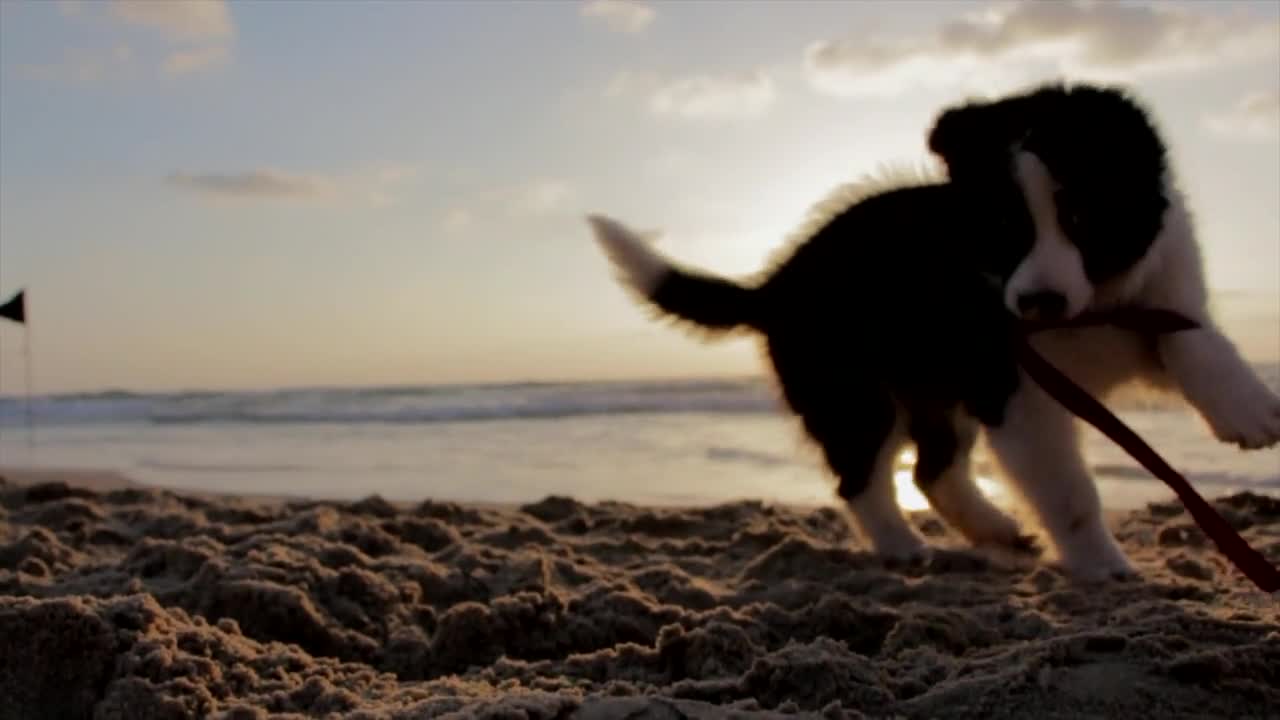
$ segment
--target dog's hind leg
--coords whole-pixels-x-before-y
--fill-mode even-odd
[[[768,338],[768,352],[787,405],[800,418],[809,437],[821,447],[826,464],[838,479],[837,493],[849,509],[857,531],[878,555],[897,560],[923,559],[929,549],[921,536],[915,531],[897,503],[893,474],[895,459],[906,439],[905,419],[886,389],[860,381],[856,359],[831,355],[829,348],[817,347],[803,334],[779,333]]]
[[[1074,418],[1030,379],[1024,377],[1020,390],[1011,397],[1004,423],[987,430],[988,444],[1011,482],[1030,505],[1049,536],[1065,570],[1078,579],[1089,581],[1134,575],[1134,570],[1106,524],[1099,495],[1082,454]]]
[[[940,412],[913,415],[908,431],[917,448],[917,459],[914,474],[915,483],[942,519],[975,546],[999,546],[1029,553],[1036,550],[1033,538],[1023,533],[1017,521],[995,506],[981,491],[977,485],[972,471],[971,453],[976,441],[978,430],[977,423],[959,413]]]
[[[895,460],[906,439],[900,414],[887,394],[883,397],[845,397],[836,408],[825,403],[801,412],[806,430],[821,445],[827,465],[838,477],[837,494],[846,504],[861,535],[876,553],[890,559],[905,561],[923,559],[929,548],[905,516],[897,501],[893,475]]]

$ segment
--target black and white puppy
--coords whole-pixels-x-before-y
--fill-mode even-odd
[[[969,456],[981,424],[1001,467],[1034,511],[1065,569],[1084,580],[1131,573],[1131,567],[1103,521],[1100,499],[1081,454],[1074,419],[1017,369],[1010,346],[1018,316],[1051,319],[1128,304],[1174,309],[1199,321],[1204,327],[1153,341],[1105,327],[1040,335],[1036,346],[1072,377],[1100,395],[1134,379],[1180,390],[1206,417],[1218,436],[1247,447],[1262,447],[1280,440],[1280,402],[1264,387],[1209,318],[1199,255],[1186,208],[1171,179],[1162,142],[1142,109],[1118,89],[1053,85],[992,102],[972,102],[943,112],[930,133],[929,146],[946,164],[950,179],[880,178],[856,184],[815,209],[788,256],[759,278],[738,283],[681,267],[654,251],[641,237],[611,219],[592,217],[596,236],[629,285],[653,308],[710,331],[753,329],[763,337],[783,397],[821,447],[859,529],[876,551],[895,558],[921,555],[926,546],[897,507],[892,484],[892,461],[906,441],[917,444],[916,482],[940,516],[974,543],[1027,547],[1017,523],[990,503],[975,486]]]
[[[1055,331],[1037,335],[1032,342],[1053,364],[1100,397],[1133,383],[1180,394],[1202,416],[1218,439],[1252,450],[1280,443],[1280,399],[1266,387],[1215,323],[1210,311],[1200,251],[1187,201],[1178,188],[1165,145],[1148,112],[1129,93],[1118,87],[1053,83],[997,100],[964,103],[941,113],[929,135],[929,148],[943,159],[953,182],[978,183],[1025,201],[1025,212],[1012,218],[1035,228],[1029,243],[1024,233],[1012,235],[1025,244],[1007,256],[1019,258],[1003,282],[1004,302],[1009,311],[1025,317],[1070,318],[1082,312],[1129,306],[1174,310],[1197,321],[1202,328],[1152,339],[1105,327]],[[987,439],[1002,468],[1034,509],[1066,565],[1092,577],[1130,573],[1132,569],[1103,523],[1098,495],[1079,444],[1072,416],[1025,377],[1006,409],[1004,423],[989,429]]]

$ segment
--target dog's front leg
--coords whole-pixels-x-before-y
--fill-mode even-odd
[[[1018,391],[1011,397],[1002,424],[987,429],[988,444],[1007,478],[1034,512],[1045,530],[1063,568],[1072,576],[1080,580],[1093,581],[1133,575],[1134,570],[1105,523],[1100,498],[1081,451],[1075,419],[1024,373]]]
[[[1207,323],[1200,328],[1172,333],[1161,337],[1158,345],[1161,361],[1178,386],[1183,396],[1201,414],[1218,439],[1248,449],[1266,448],[1280,442],[1280,397],[1270,390],[1247,364],[1234,345],[1217,327]]]

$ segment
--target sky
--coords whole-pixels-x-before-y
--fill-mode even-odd
[[[990,95],[1057,78],[1125,83],[1154,111],[1197,222],[1219,318],[1250,359],[1280,360],[1280,2],[1047,3],[555,0],[295,2],[0,0],[0,297],[27,287],[35,391],[210,389],[751,375],[765,369],[752,339],[709,345],[653,318],[620,291],[583,218],[598,211],[659,235],[659,247],[682,260],[730,274],[754,272],[830,188],[892,163],[926,161],[924,134],[939,109],[974,95]],[[0,325],[0,394],[22,393],[25,337],[19,325]]]

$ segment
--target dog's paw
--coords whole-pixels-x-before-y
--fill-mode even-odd
[[[981,507],[975,506],[968,508],[969,512],[961,513],[954,513],[950,520],[955,529],[975,548],[988,548],[1011,551],[1018,554],[1039,555],[1042,549],[1036,537],[1023,531],[1021,523],[985,500]]]
[[[1136,578],[1138,573],[1110,532],[1100,527],[1095,530],[1074,538],[1058,548],[1058,564],[1065,573],[1075,581],[1085,583],[1094,583],[1112,580],[1124,580]]]
[[[850,507],[855,525],[860,536],[874,554],[882,559],[896,563],[915,563],[927,560],[931,547],[896,506],[889,508],[861,505],[854,503]]]
[[[919,571],[931,566],[940,551],[929,543],[924,543],[912,550],[900,549],[890,552],[876,551],[885,569],[896,571]]]
[[[958,529],[968,542],[975,547],[994,548],[1013,551],[1022,554],[1038,555],[1041,550],[1035,536],[1024,532],[1021,525],[1011,517],[993,508],[991,512],[985,515],[981,523],[970,523]]]
[[[887,533],[883,527],[873,536],[867,538],[874,554],[890,567],[915,566],[927,564],[935,549],[919,535],[904,524],[903,528]]]
[[[883,541],[875,545],[874,552],[887,562],[894,564],[903,564],[912,565],[927,562],[933,553],[933,546],[918,537],[904,537],[889,541]]]
[[[1039,556],[1044,552],[1044,548],[1036,536],[1028,534],[1019,534],[1013,541],[1003,546],[1014,553],[1035,557]]]
[[[1214,394],[1212,400],[1204,403],[1201,409],[1202,414],[1215,436],[1221,441],[1248,450],[1268,448],[1280,443],[1280,399],[1260,382],[1250,379],[1224,383]]]
[[[1175,333],[1161,341],[1162,355],[1166,365],[1178,382],[1184,396],[1199,412],[1216,438],[1223,442],[1236,445],[1244,449],[1260,449],[1280,444],[1280,399],[1243,360],[1229,341],[1218,330],[1210,330]]]
[[[1043,547],[1036,536],[1022,531],[1020,526],[1010,520],[1012,524],[1008,527],[1001,528],[999,532],[975,534],[967,537],[971,545],[977,548],[988,548],[1015,553],[1019,555],[1038,556],[1043,553]]]

